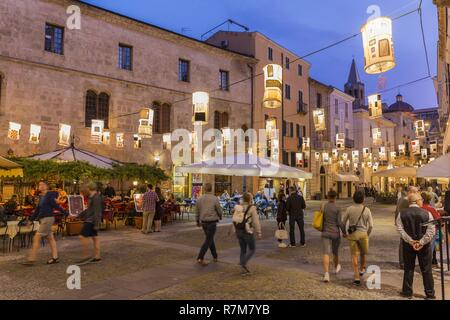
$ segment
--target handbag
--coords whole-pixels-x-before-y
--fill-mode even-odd
[[[316,211],[314,214],[313,223],[313,227],[317,230],[321,232],[323,231],[323,205],[320,210],[321,211]]]
[[[277,229],[275,233],[275,238],[279,240],[287,240],[289,239],[289,235],[286,229],[284,224],[280,222],[278,231]]]
[[[366,208],[365,206],[364,206],[362,211],[355,225],[353,225],[349,226],[348,231],[347,229],[347,234],[352,234],[357,230],[357,226],[361,219],[364,212]]]

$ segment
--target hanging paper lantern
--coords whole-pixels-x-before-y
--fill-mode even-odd
[[[116,136],[116,147],[119,148],[123,148],[124,146],[124,133],[117,133]]]
[[[415,140],[411,141],[411,144],[412,152],[414,155],[418,155],[421,154],[420,145],[420,141],[418,140]]]
[[[344,167],[344,162],[345,161],[341,160],[339,162],[339,166],[342,170]]]
[[[307,152],[310,151],[310,138],[303,138],[302,143],[302,150],[303,152]]]
[[[369,117],[372,119],[378,118],[382,116],[382,106],[381,95],[377,94],[372,95],[368,96],[369,110]]]
[[[41,127],[40,125],[31,124],[30,127],[30,134],[29,143],[35,144],[39,144],[40,143],[40,139]]]
[[[422,148],[421,151],[421,158],[422,160],[426,160],[428,157],[428,150],[426,148]]]
[[[390,153],[390,155],[391,161],[395,161],[397,156],[396,152],[394,151]]]
[[[382,147],[380,147],[378,151],[379,151],[379,160],[382,161],[387,161],[387,156],[386,149],[383,145]]]
[[[60,124],[59,127],[59,135],[58,144],[62,146],[70,146],[71,127],[70,125],[64,124]]]
[[[358,150],[354,150],[353,152],[352,150],[352,160],[354,163],[358,163],[359,161],[359,152]]]
[[[315,152],[315,159],[316,161],[320,161],[320,153],[319,152]]]
[[[102,120],[92,120],[91,125],[91,142],[95,144],[100,144],[102,140],[103,131],[104,127],[104,121]]]
[[[379,163],[377,162],[376,161],[373,165],[373,172],[377,172],[379,168]]]
[[[139,134],[135,134],[133,135],[134,147],[136,149],[138,149],[142,148],[142,139]]]
[[[432,141],[430,143],[430,152],[431,154],[435,154],[438,153],[438,144],[436,140]]]
[[[263,100],[263,106],[266,108],[272,108],[270,109],[279,108],[282,106],[282,87],[283,85],[282,76],[283,71],[281,66],[276,64],[269,64],[263,68],[265,80],[264,85],[265,83],[265,88]]]
[[[297,152],[296,155],[296,166],[300,168],[304,167],[303,166],[303,153],[299,152]]]
[[[363,158],[364,160],[368,159],[370,151],[369,152],[369,148],[363,148]]]
[[[324,164],[329,164],[330,161],[329,157],[329,153],[327,152],[323,152],[322,155],[322,159]]]
[[[356,170],[358,169],[358,163],[353,163],[353,167],[355,171]]]
[[[102,144],[106,145],[110,145],[111,140],[111,136],[109,131],[103,131],[102,138],[101,140]]]
[[[209,111],[209,95],[207,92],[203,92],[197,91],[199,92],[194,92],[192,97],[193,105],[193,124],[196,125],[203,125],[208,123]]]
[[[365,71],[369,74],[377,74],[385,72],[395,67],[396,64],[394,54],[392,35],[392,22],[390,18],[386,17],[380,17],[369,21],[361,28],[363,42],[365,62]]]
[[[367,164],[368,168],[372,168],[373,164],[373,163],[369,161]]]
[[[332,156],[333,160],[337,160],[339,156],[339,153],[337,149],[332,149]]]
[[[153,126],[154,110],[150,108],[142,108],[140,112],[139,125],[138,130],[138,134],[141,139],[147,138],[151,138],[152,136],[153,130]]]
[[[324,109],[315,109],[317,110],[313,110],[313,120],[316,132],[317,131],[325,131],[326,129],[325,113]]]
[[[163,149],[168,150],[172,149],[171,148],[171,133],[165,133],[162,138],[163,142]]]
[[[382,143],[382,135],[381,128],[373,128],[372,130],[373,144],[376,145],[381,145]]]
[[[336,148],[339,150],[345,150],[345,134],[343,133],[339,133],[337,134],[336,135]]]
[[[400,144],[399,147],[399,156],[405,156],[406,154],[406,148],[405,144]]]
[[[19,140],[20,138],[21,124],[13,122],[9,122],[8,138],[12,140]]]
[[[342,159],[345,161],[349,160],[348,159],[348,154],[347,153],[343,153],[342,155]]]
[[[426,136],[425,129],[425,124],[423,120],[419,120],[415,122],[415,126],[416,136],[418,138],[424,138]]]

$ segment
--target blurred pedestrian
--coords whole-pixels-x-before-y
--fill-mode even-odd
[[[286,230],[287,213],[286,206],[286,196],[283,191],[282,193],[281,190],[278,197],[277,206],[277,217],[276,217],[278,229],[281,230]],[[282,248],[286,248],[287,246],[283,241],[282,239],[278,239],[279,245],[278,243],[278,247]]]
[[[298,194],[294,186],[289,187],[290,195],[287,200],[286,207],[289,216],[290,238],[290,243],[289,247],[296,247],[295,232],[295,224],[297,224],[300,231],[300,245],[305,248],[306,243],[304,227],[304,211],[306,208],[306,204],[304,198]]]
[[[141,232],[145,234],[152,233],[152,226],[156,211],[156,204],[159,200],[158,196],[153,190],[153,185],[148,183],[147,190],[143,196],[143,206],[142,204],[143,212],[143,221],[142,228]]]

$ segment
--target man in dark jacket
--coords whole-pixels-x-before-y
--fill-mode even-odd
[[[403,251],[404,269],[403,286],[401,295],[408,298],[412,298],[413,294],[413,282],[416,257],[418,258],[424,286],[425,290],[426,299],[435,299],[434,283],[432,271],[432,255],[430,243],[433,239],[435,232],[435,228],[434,224],[422,225],[433,220],[433,216],[427,211],[422,208],[423,204],[423,200],[417,192],[408,194],[409,208],[401,210],[397,218],[397,227],[402,239]]]
[[[79,218],[84,221],[83,227],[80,233],[80,239],[83,249],[83,259],[78,263],[80,264],[101,262],[100,251],[100,243],[98,237],[98,230],[101,222],[103,210],[103,199],[95,183],[90,183],[87,187],[89,195],[89,200],[87,209],[80,213]],[[89,254],[89,238],[92,239],[94,250],[94,255],[92,258]]]
[[[290,236],[290,247],[296,247],[295,236],[295,222],[298,226],[300,231],[300,243],[303,248],[305,245],[304,217],[304,211],[306,208],[306,204],[304,198],[296,192],[295,187],[290,187],[289,190],[290,194],[287,200],[286,207],[289,216]]]
[[[67,215],[67,212],[57,204],[56,200],[58,193],[49,191],[48,182],[42,181],[39,184],[40,197],[39,204],[30,218],[31,221],[39,220],[39,228],[34,237],[31,251],[27,259],[23,264],[32,266],[36,260],[36,254],[41,245],[41,238],[46,237],[51,249],[52,254],[52,258],[46,262],[48,264],[54,264],[59,262],[59,260],[56,242],[52,231],[52,227],[55,222],[54,212],[55,210]]]

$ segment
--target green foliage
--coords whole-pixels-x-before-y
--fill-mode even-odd
[[[135,163],[127,163],[120,166],[118,165],[113,167],[113,177],[117,179],[124,180],[135,180],[142,183],[144,182],[155,183],[159,181],[164,181],[170,178],[165,174],[163,170],[155,166],[134,164]]]

